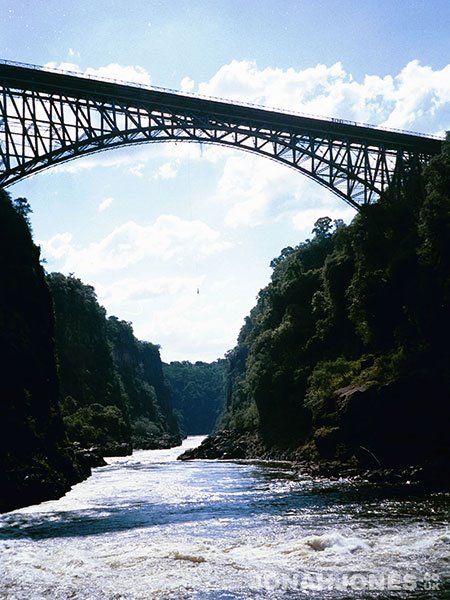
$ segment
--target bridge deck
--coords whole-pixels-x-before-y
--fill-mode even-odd
[[[0,81],[12,87],[19,84],[21,89],[36,90],[44,93],[65,95],[78,98],[112,99],[143,107],[158,106],[184,114],[202,113],[213,114],[234,123],[274,128],[294,134],[301,134],[308,130],[312,135],[344,140],[395,149],[400,147],[404,150],[411,150],[422,152],[427,155],[437,154],[441,151],[442,140],[408,132],[393,131],[335,120],[325,120],[237,104],[220,100],[185,95],[181,93],[157,90],[136,86],[72,75],[8,64],[0,64]]]

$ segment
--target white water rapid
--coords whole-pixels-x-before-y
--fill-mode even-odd
[[[276,463],[203,461],[181,462],[175,459],[184,449],[200,444],[201,438],[186,439],[182,448],[157,451],[138,451],[129,457],[108,459],[108,466],[96,469],[91,478],[76,486],[64,498],[0,515],[0,598],[15,600],[142,600],[146,599],[197,600],[334,598],[401,598],[448,599],[449,537],[445,493],[419,494],[412,488],[397,489],[344,481],[316,480],[299,476],[290,466]]]

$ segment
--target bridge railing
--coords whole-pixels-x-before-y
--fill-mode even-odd
[[[157,86],[94,75],[81,71],[64,70],[49,66],[42,66],[31,64],[0,59],[0,64],[8,65],[41,71],[45,71],[88,79],[94,81],[99,81],[154,91],[159,91],[176,95],[227,103],[236,106],[242,106],[294,116],[309,118],[334,123],[338,123],[362,127],[390,132],[395,132],[439,140],[443,140],[444,136],[422,133],[409,130],[405,130],[343,119],[323,116],[280,108],[272,107],[249,102],[232,100],[232,99],[206,95]]]

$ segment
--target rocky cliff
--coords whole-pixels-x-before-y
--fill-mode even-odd
[[[34,245],[27,222],[24,200],[12,201],[7,193],[0,189],[0,364],[1,372],[0,407],[0,510],[5,511],[63,495],[74,484],[89,474],[89,469],[82,469],[68,445],[58,405],[58,382],[55,357],[53,311],[52,300],[39,259],[39,249]]]

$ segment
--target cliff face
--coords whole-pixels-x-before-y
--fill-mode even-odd
[[[47,278],[54,299],[56,328],[56,349],[59,367],[62,412],[69,439],[85,448],[96,447],[103,456],[129,454],[132,450],[130,440],[131,434],[127,401],[127,396],[115,367],[107,334],[106,310],[98,304],[94,289],[73,276],[65,276],[59,273],[50,273]]]
[[[58,382],[55,357],[53,312],[52,301],[39,260],[39,250],[33,243],[26,221],[12,206],[8,194],[0,189],[0,345],[1,359],[0,416],[0,510],[5,511],[63,495],[75,483],[85,477],[68,447],[58,403]]]
[[[136,340],[131,324],[113,317],[107,318],[105,309],[98,303],[94,288],[85,284],[75,277],[52,272],[47,278],[54,298],[56,322],[56,345],[61,385],[61,402],[64,421],[67,428],[69,439],[85,448],[95,447],[102,456],[130,454],[133,448],[150,448],[169,447],[181,443],[176,421],[172,411],[169,391],[164,381],[158,346]]]
[[[352,463],[365,467],[401,468],[410,465],[443,465],[448,458],[446,425],[449,421],[450,370],[450,145],[450,139],[443,146],[442,154],[434,158],[421,176],[412,172],[404,182],[401,193],[387,193],[377,204],[364,207],[349,227],[325,217],[316,221],[313,238],[294,248],[287,248],[272,262],[273,272],[271,283],[260,292],[257,305],[246,320],[236,348],[229,354],[228,398],[218,445],[210,441],[204,446],[209,458],[226,455],[282,457],[314,462]]]
[[[159,346],[148,342],[143,342],[135,338],[131,324],[111,316],[108,320],[108,338],[111,345],[114,363],[123,383],[125,391],[127,395],[131,426],[133,448],[140,449],[152,449],[168,447],[181,444],[181,439],[176,418],[173,413],[171,396],[169,388],[164,378],[159,350]]]

